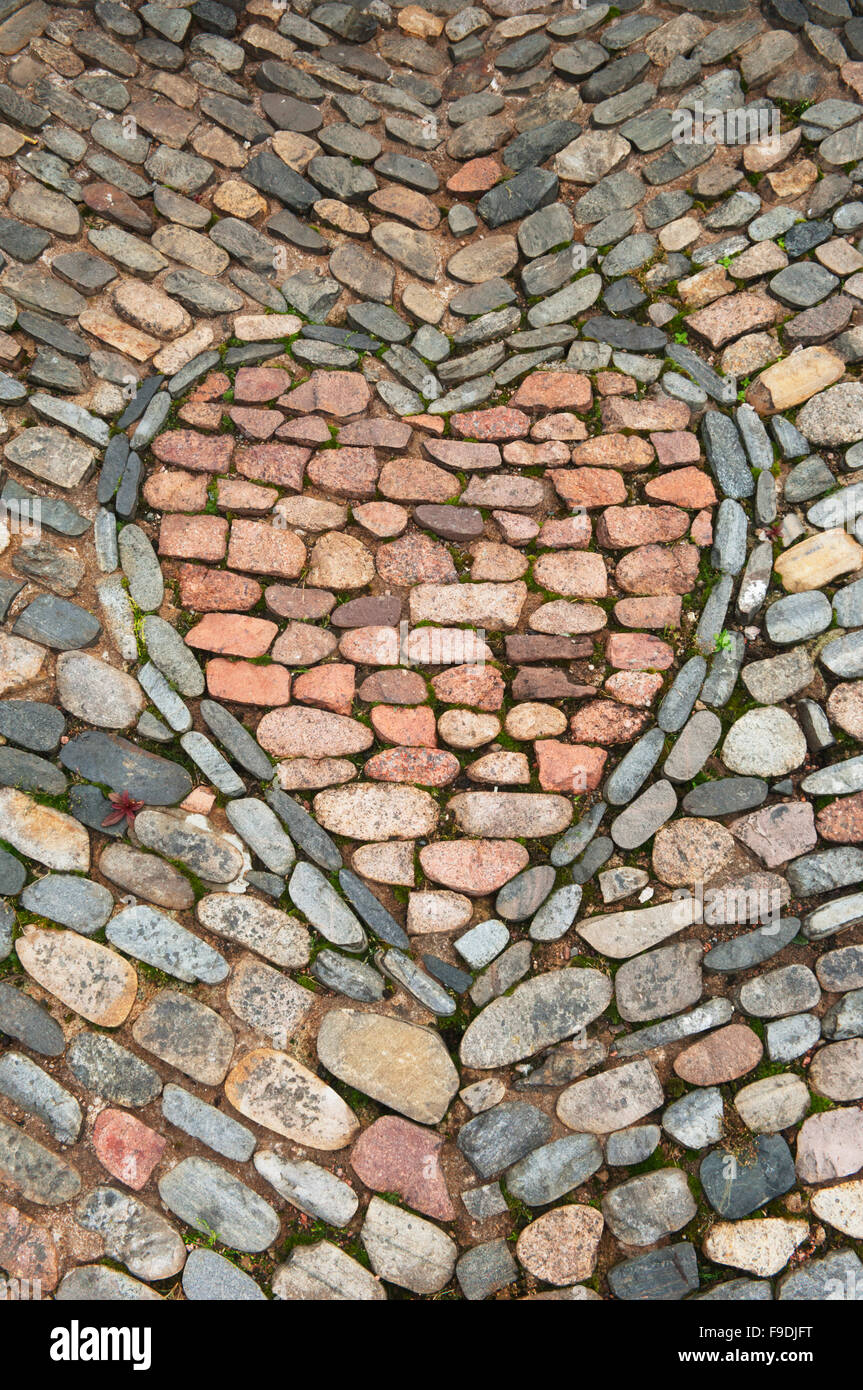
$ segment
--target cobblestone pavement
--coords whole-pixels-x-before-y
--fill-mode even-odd
[[[6,1295],[69,1299],[863,1299],[863,0],[620,0],[618,5],[436,0],[426,6],[308,0],[131,4],[0,0],[0,501],[0,1270]]]

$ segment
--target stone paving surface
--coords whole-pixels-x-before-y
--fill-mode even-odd
[[[0,1083],[0,1273],[56,1299],[861,1299],[863,1291],[863,14],[860,0],[621,0],[616,6],[489,0],[483,5],[200,0],[137,4],[0,0]]]

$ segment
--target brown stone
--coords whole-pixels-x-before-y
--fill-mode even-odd
[[[311,482],[331,495],[351,499],[374,498],[380,468],[373,448],[347,447],[334,450],[320,451],[311,458],[308,465],[308,477]]]
[[[684,816],[660,828],[654,837],[653,854],[653,868],[656,876],[670,887],[688,886],[700,882],[709,882],[729,863],[735,852],[734,838],[726,828],[715,820]]]
[[[333,756],[350,756],[367,750],[374,740],[372,731],[358,721],[332,712],[296,706],[272,710],[263,716],[257,728],[257,739],[264,749],[278,757],[304,756],[314,758]]]
[[[625,548],[677,540],[686,534],[689,526],[689,518],[685,512],[673,506],[630,505],[625,507],[609,507],[598,519],[596,525],[596,538],[599,545],[606,548]]]
[[[649,718],[646,714],[638,713],[611,700],[595,699],[575,714],[570,721],[570,728],[574,741],[581,743],[598,744],[604,746],[633,742],[649,723]]]
[[[324,370],[315,370],[309,379],[280,400],[279,404],[303,414],[318,411],[341,418],[359,414],[367,407],[371,396],[370,387],[361,373]]]
[[[679,596],[657,596],[641,598],[627,598],[619,600],[614,607],[614,616],[624,627],[663,629],[667,627],[680,627],[682,600]]]
[[[208,500],[207,489],[208,485],[206,477],[181,471],[163,470],[149,476],[144,483],[143,496],[149,507],[156,511],[169,512],[193,512],[202,511]]]
[[[844,359],[828,347],[818,345],[799,349],[763,371],[747,392],[747,402],[762,414],[784,411],[809,400],[812,396],[839,381],[846,371]]]
[[[294,491],[301,491],[303,483],[304,467],[312,451],[297,445],[270,443],[238,447],[235,461],[238,472],[247,478],[259,480],[280,487],[286,487]]]
[[[578,744],[566,744],[554,739],[536,740],[535,746],[540,786],[546,791],[565,791],[578,796],[599,786],[608,754],[605,750]]]
[[[213,404],[189,402],[185,405],[181,406],[178,412],[178,418],[195,429],[215,431],[220,428],[223,415],[222,405]]]
[[[97,1157],[110,1174],[134,1190],[139,1190],[145,1186],[158,1163],[167,1144],[167,1140],[134,1116],[119,1110],[107,1109],[100,1112],[93,1127],[92,1140]]]
[[[277,432],[278,439],[290,440],[300,444],[313,445],[327,442],[331,437],[329,429],[325,422],[317,416],[309,415],[286,421]],[[346,442],[364,442],[359,440]]]
[[[589,434],[585,422],[570,412],[558,412],[540,419],[533,424],[530,431],[530,437],[536,441],[555,440],[586,441]]]
[[[185,639],[188,646],[217,654],[253,658],[260,657],[266,653],[278,632],[277,624],[261,618],[229,613],[212,613],[207,615],[188,632]]]
[[[168,430],[156,438],[151,446],[153,454],[161,461],[196,471],[223,473],[228,470],[235,443],[230,435],[211,438],[190,430]]]
[[[641,547],[623,556],[617,563],[615,575],[619,588],[627,593],[650,595],[686,594],[691,593],[697,580],[699,561],[698,551],[695,546],[682,541],[667,548],[655,545]]]
[[[409,458],[388,461],[381,469],[378,484],[379,491],[387,498],[397,502],[446,503],[457,498],[461,489],[459,481],[454,474],[426,460]]]
[[[608,664],[622,670],[667,670],[674,662],[674,651],[669,645],[655,636],[639,633],[614,633],[609,635],[606,645],[606,660]]]
[[[575,598],[604,598],[607,592],[607,578],[605,565],[601,556],[593,552],[561,551],[555,553],[542,555],[534,563],[534,579],[538,584],[552,592]]]
[[[506,686],[500,674],[494,667],[459,666],[443,672],[433,678],[432,684],[436,697],[445,704],[465,705],[477,709],[493,712],[499,709],[503,702]]]
[[[162,518],[158,544],[159,554],[184,559],[197,559],[216,563],[224,558],[227,544],[228,522],[223,518],[209,515],[189,517],[179,514],[170,514]]]
[[[570,679],[566,673],[558,668],[535,667],[519,668],[513,683],[511,692],[514,699],[521,700],[559,700],[587,698],[594,696],[596,692],[594,687],[582,685]]]
[[[218,478],[217,483],[217,504],[221,510],[248,515],[263,515],[271,511],[278,498],[277,489],[258,485],[235,478]]]
[[[664,476],[648,480],[644,489],[646,496],[656,501],[674,504],[675,506],[696,509],[713,506],[717,500],[715,490],[709,476],[698,468],[692,467],[682,467]]]
[[[701,458],[699,441],[696,435],[686,430],[670,430],[650,434],[650,440],[656,450],[658,462],[662,468],[675,467],[685,464],[697,463]]]
[[[43,1291],[49,1293],[55,1288],[59,1277],[57,1252],[50,1227],[38,1222],[13,1205],[0,1201],[0,1267],[10,1279],[39,1283]]]
[[[731,1024],[719,1029],[684,1049],[674,1061],[674,1072],[689,1084],[703,1086],[717,1086],[745,1075],[757,1066],[763,1054],[763,1046],[757,1034],[743,1024]]]
[[[380,418],[353,421],[338,428],[338,442],[340,447],[349,446],[368,446],[396,450],[401,450],[407,447],[411,437],[411,427],[403,421]]]
[[[518,841],[477,839],[440,841],[424,846],[420,851],[420,862],[424,873],[432,881],[443,884],[446,888],[472,896],[482,897],[495,892],[529,864],[529,853]]]
[[[418,672],[400,669],[378,671],[366,678],[360,687],[358,693],[359,699],[367,703],[382,703],[392,705],[416,705],[425,700],[427,693],[425,680]]]
[[[430,199],[415,190],[393,184],[379,189],[369,197],[369,205],[377,211],[389,216],[397,217],[416,227],[429,231],[435,230],[440,221],[440,212]]]
[[[376,754],[365,763],[364,775],[372,780],[428,786],[446,786],[460,774],[460,763],[455,755],[444,750],[425,748],[391,748]]]
[[[287,578],[296,578],[304,567],[306,556],[305,546],[293,533],[262,522],[239,519],[232,523],[227,561],[229,566],[254,573]]]
[[[330,531],[315,542],[310,554],[307,578],[310,584],[338,591],[365,588],[374,576],[374,562],[371,553],[361,541],[349,534],[339,531]]]
[[[502,176],[503,170],[498,161],[488,155],[466,161],[447,181],[447,190],[462,196],[475,196],[485,192],[494,187]],[[458,270],[453,269],[452,273],[460,278]]]
[[[593,398],[589,376],[576,372],[547,370],[530,374],[523,381],[511,402],[512,406],[527,409],[561,410],[565,409],[583,413],[590,409]]]
[[[538,537],[539,546],[552,549],[585,548],[589,545],[592,533],[591,519],[586,514],[578,514],[559,520],[550,519],[544,522]]]
[[[371,711],[372,725],[380,741],[404,747],[412,746],[433,748],[437,746],[436,723],[434,713],[430,706],[404,707],[381,705]]]
[[[290,697],[291,677],[287,669],[275,663],[264,665],[255,665],[247,661],[230,661],[223,658],[216,658],[206,663],[207,688],[213,698],[264,707],[285,705]]]
[[[686,403],[662,396],[657,396],[635,401],[624,398],[612,398],[604,400],[601,407],[602,424],[605,429],[642,431],[649,432],[686,430],[690,419],[690,410]]]
[[[375,561],[378,573],[384,582],[395,587],[404,587],[424,582],[455,583],[458,577],[451,555],[446,546],[421,533],[412,533],[378,548]]]
[[[328,591],[304,586],[298,587],[278,584],[268,586],[265,595],[266,605],[276,616],[301,621],[317,620],[329,614],[335,605],[335,596]]]
[[[187,564],[179,567],[180,599],[183,608],[200,611],[221,611],[248,610],[255,606],[261,597],[262,591],[260,584],[251,578],[224,570],[215,570]]]
[[[148,237],[153,230],[154,225],[151,218],[140,204],[115,185],[99,181],[84,186],[81,196],[87,207],[100,216],[105,217],[134,232]]]
[[[456,1214],[440,1162],[440,1153],[445,1139],[428,1129],[397,1116],[385,1115],[375,1121],[360,1134],[351,1152],[350,1164],[364,1185],[376,1192],[393,1192],[399,1195],[407,1205],[429,1217],[443,1221],[452,1221]],[[401,11],[400,22],[406,12]]]
[[[826,707],[829,718],[853,738],[863,740],[863,682],[846,682],[836,685],[828,698]]]
[[[768,296],[746,292],[739,292],[722,298],[688,316],[685,320],[688,327],[715,350],[743,334],[772,327],[782,310],[777,302]]]
[[[274,660],[288,666],[310,666],[331,656],[337,647],[337,641],[334,634],[311,623],[299,622],[290,622],[274,644],[271,654]]]
[[[581,465],[617,468],[624,472],[642,471],[653,462],[654,450],[652,444],[636,435],[627,435],[615,433],[605,433],[575,445],[572,450],[572,463]]]
[[[229,418],[243,437],[250,439],[266,440],[272,437],[284,420],[279,411],[256,409],[232,406],[228,411]]]
[[[506,636],[505,641],[507,659],[511,664],[520,665],[544,661],[581,659],[592,655],[593,645],[591,638],[575,638],[565,635],[539,635],[520,634]]]
[[[837,799],[817,813],[816,824],[819,835],[825,840],[838,843],[853,843],[863,841],[863,791]]]
[[[332,711],[337,714],[346,715],[350,713],[355,692],[355,667],[349,663],[330,662],[324,665],[302,673],[294,678],[292,690],[293,698],[299,702]]]
[[[548,475],[561,499],[567,506],[590,508],[605,507],[626,501],[626,487],[619,473],[611,470],[593,467],[548,470]]]
[[[576,1284],[591,1277],[595,1268],[604,1222],[603,1214],[592,1207],[568,1204],[546,1212],[524,1228],[518,1238],[516,1249],[518,1260],[534,1278],[558,1286]]]
[[[377,538],[384,539],[402,534],[408,525],[409,514],[405,508],[395,503],[383,502],[369,502],[352,506],[352,514],[355,522]]]
[[[505,444],[503,450],[503,461],[522,467],[536,467],[570,462],[570,447],[563,441],[551,440],[536,444],[521,439]]]
[[[487,441],[505,440],[521,438],[527,435],[530,424],[529,417],[522,411],[506,406],[501,406],[488,409],[453,414],[450,418],[450,424],[453,431],[465,438]]]
[[[863,564],[863,549],[853,537],[840,526],[807,537],[784,552],[775,562],[774,569],[788,593],[796,593],[822,588],[840,576],[858,570]]]
[[[650,708],[663,683],[663,677],[658,673],[636,672],[627,672],[621,671],[608,678],[604,684],[605,691],[615,699],[638,708]]]

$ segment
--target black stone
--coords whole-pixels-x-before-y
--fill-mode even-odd
[[[261,107],[269,121],[279,131],[294,131],[298,133],[313,134],[322,126],[323,117],[320,108],[291,96],[278,93],[265,93],[261,99]]]
[[[716,1212],[726,1220],[740,1220],[791,1189],[796,1181],[794,1160],[786,1141],[778,1135],[759,1135],[755,1142],[755,1154],[732,1154],[723,1149],[715,1149],[704,1158],[699,1169],[700,1180],[706,1197]]]
[[[17,896],[26,881],[26,871],[24,866],[18,858],[4,849],[0,849],[0,896],[7,897]]]
[[[559,184],[558,176],[549,171],[533,167],[524,170],[512,179],[499,184],[484,194],[477,204],[477,211],[489,227],[493,229],[516,219],[520,219],[556,200]]]
[[[266,801],[286,826],[290,835],[297,843],[306,855],[324,870],[331,871],[342,868],[342,857],[337,845],[298,802],[276,787],[269,787],[265,795]]]
[[[61,736],[65,732],[66,722],[62,712],[52,705],[35,701],[14,700],[0,700],[0,734],[13,743],[36,753],[51,753],[59,749]]]
[[[28,263],[36,260],[51,243],[51,235],[47,231],[24,224],[10,217],[2,216],[0,220],[0,249],[17,260]]]
[[[34,311],[26,310],[18,314],[18,327],[35,340],[54,348],[68,357],[83,361],[89,358],[92,347],[80,336],[63,325]]]
[[[583,328],[583,338],[590,340],[605,343],[615,348],[635,352],[655,352],[665,349],[667,342],[667,335],[657,328],[630,323],[603,316],[596,316],[588,321]]]
[[[87,784],[81,784],[70,787],[68,799],[68,810],[73,817],[86,826],[112,838],[120,838],[125,834],[126,828],[125,822],[108,826],[103,825],[105,819],[114,809],[113,804],[109,802],[98,787]]]
[[[682,805],[686,815],[697,817],[713,817],[739,813],[756,808],[765,802],[768,792],[767,783],[759,778],[734,776],[705,782],[693,788],[684,798]]]
[[[610,1269],[607,1276],[610,1289],[616,1298],[627,1301],[679,1301],[700,1287],[695,1248],[686,1241],[679,1244],[633,1257]]]
[[[117,433],[110,440],[103,456],[103,462],[97,486],[97,499],[100,505],[106,505],[114,496],[118,487],[129,456],[129,441],[125,434]],[[131,409],[135,404],[134,400],[127,409]]]
[[[444,961],[433,955],[425,954],[422,958],[424,964],[429,973],[447,988],[459,994],[465,993],[471,986],[473,982],[472,976],[466,972]]]
[[[45,1009],[21,991],[8,984],[0,983],[0,1034],[5,1034],[43,1056],[61,1056],[65,1048],[65,1039],[62,1028]]]
[[[106,785],[115,792],[126,791],[135,799],[154,806],[173,805],[183,800],[192,789],[192,779],[180,764],[143,750],[121,737],[89,729],[63,745],[59,758],[63,766],[100,785]]]
[[[410,951],[410,941],[403,929],[360,878],[349,869],[342,868],[339,872],[339,884],[344,894],[368,928],[381,940],[404,951]]]
[[[129,403],[117,421],[116,426],[118,430],[126,430],[128,426],[140,419],[150,401],[157,392],[164,381],[164,376],[156,374],[145,378],[139,387],[134,397]],[[115,435],[109,443],[107,453],[119,437]]]
[[[87,646],[96,640],[102,630],[99,621],[83,607],[52,594],[38,594],[16,619],[12,629],[15,634],[43,644],[60,651],[76,650]]]

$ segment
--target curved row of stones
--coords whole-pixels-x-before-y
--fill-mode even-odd
[[[0,0],[0,347],[4,442],[0,681],[0,1270],[54,1298],[381,1299],[385,1297],[859,1299],[863,1232],[863,696],[863,240],[863,7],[855,0],[677,0],[570,8],[521,0],[354,8],[329,0],[68,5]],[[709,124],[729,115],[759,137],[720,142]]]

